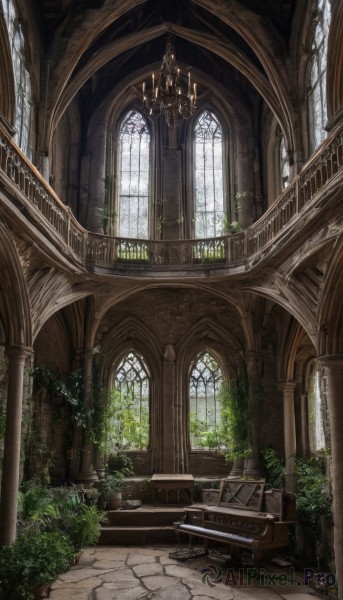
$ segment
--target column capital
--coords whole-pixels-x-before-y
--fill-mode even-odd
[[[34,351],[32,347],[23,346],[19,345],[10,345],[5,347],[5,351],[8,356],[11,357],[15,357],[24,359],[34,353]]]
[[[295,388],[297,384],[298,383],[294,380],[280,380],[278,383],[279,388],[284,392],[290,392],[294,391]]]

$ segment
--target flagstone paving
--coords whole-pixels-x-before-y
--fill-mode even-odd
[[[218,562],[214,563],[208,556],[202,556],[181,562],[169,557],[169,553],[174,551],[178,548],[167,546],[131,547],[105,547],[87,548],[83,553],[80,563],[59,577],[53,584],[50,600],[314,600],[319,597],[310,586],[306,586],[298,579],[277,584],[274,579],[273,585],[263,586],[258,582],[254,581],[247,585],[245,580],[240,581],[237,573],[236,586],[228,585],[228,578],[232,583],[235,577],[232,571],[229,578],[227,569]],[[274,567],[270,566],[271,573]]]

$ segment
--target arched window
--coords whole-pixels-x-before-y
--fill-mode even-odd
[[[311,152],[314,151],[326,137],[325,128],[327,117],[326,78],[327,56],[327,45],[329,28],[331,16],[330,3],[326,0],[318,0],[318,8],[316,24],[314,30],[311,52],[311,64],[309,86],[309,119]]]
[[[308,415],[309,437],[309,443],[311,452],[315,452],[321,449],[325,448],[324,419],[324,409],[321,397],[319,380],[320,381],[318,369],[315,367],[311,369],[308,391]]]
[[[290,173],[289,164],[289,160],[285,142],[284,134],[281,132],[280,141],[280,156],[279,154],[280,162],[281,188],[282,191],[285,190],[289,183],[289,177]]]
[[[149,442],[149,399],[150,379],[147,367],[142,356],[132,350],[125,355],[119,364],[116,370],[114,382],[114,389],[112,393],[112,408],[111,412],[114,420],[114,432],[111,436],[119,443],[121,447],[131,449],[146,449]]]
[[[212,112],[204,111],[197,120],[194,129],[195,180],[194,187],[194,209],[193,213],[194,225],[194,238],[214,237],[222,235],[223,231],[225,214],[224,209],[223,166],[223,143],[222,128],[217,118]]]
[[[30,142],[31,126],[31,111],[32,107],[31,96],[31,82],[30,75],[25,64],[25,41],[15,7],[12,0],[2,0],[3,9],[8,31],[12,57],[13,69],[15,85],[16,107],[15,122],[15,130],[16,128],[15,140],[24,153],[30,158],[32,153]]]
[[[146,119],[139,112],[131,111],[125,115],[120,128],[119,137],[120,142],[119,157],[119,229],[119,236],[127,238],[147,238],[149,230],[149,157],[150,135]]]
[[[190,440],[192,449],[203,448],[216,448],[221,445],[220,434],[219,432],[221,420],[220,399],[220,393],[222,389],[223,381],[221,370],[215,358],[206,351],[197,357],[190,370],[189,383],[190,428]]]

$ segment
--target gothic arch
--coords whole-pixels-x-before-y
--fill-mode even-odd
[[[32,324],[29,299],[21,265],[19,257],[12,238],[5,224],[0,221],[0,252],[1,274],[0,297],[0,313],[5,333],[7,345],[22,345],[30,348],[32,345]]]

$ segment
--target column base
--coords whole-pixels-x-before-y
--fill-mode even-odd
[[[80,473],[78,477],[78,481],[81,483],[89,484],[94,483],[99,481],[99,479],[96,471],[94,469],[93,471]]]

